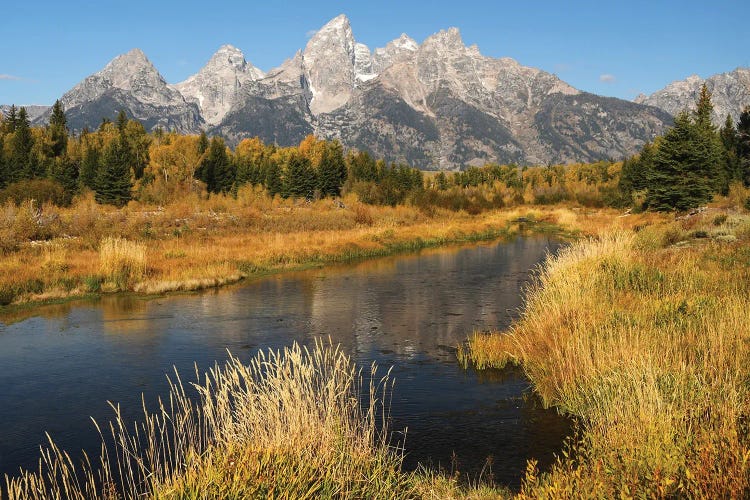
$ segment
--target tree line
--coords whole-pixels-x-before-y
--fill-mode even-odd
[[[7,198],[17,200],[30,197],[59,204],[69,203],[76,194],[86,189],[93,191],[97,202],[121,207],[134,198],[147,202],[168,203],[189,192],[212,194],[234,194],[244,185],[263,186],[271,196],[277,195],[288,198],[338,197],[346,186],[354,186],[373,203],[396,204],[402,202],[411,190],[423,184],[423,173],[408,166],[374,159],[366,152],[350,152],[346,155],[339,141],[327,141],[308,136],[297,146],[284,148],[264,143],[258,138],[243,139],[232,152],[221,137],[208,138],[206,134],[183,135],[158,129],[148,134],[141,124],[120,112],[115,122],[103,120],[97,130],[84,129],[78,136],[69,132],[62,106],[58,100],[52,108],[49,124],[45,127],[31,127],[25,109],[12,107],[7,117],[0,117],[0,188]]]
[[[727,194],[730,183],[741,182],[750,187],[750,107],[743,111],[736,127],[730,116],[720,129],[711,124],[712,97],[704,85],[694,111],[678,114],[671,129],[643,147],[640,153],[621,162],[603,161],[588,164],[552,165],[533,167],[490,164],[483,167],[469,167],[457,172],[428,174],[404,164],[388,163],[363,151],[344,151],[340,142],[321,140],[311,135],[292,148],[263,143],[258,137],[243,139],[232,151],[221,138],[201,135],[183,135],[158,129],[149,134],[140,123],[121,112],[114,122],[105,119],[96,130],[85,129],[79,134],[70,134],[60,101],[53,105],[48,126],[31,128],[26,109],[11,107],[8,117],[0,117],[0,201],[11,199],[17,203],[29,198],[61,205],[69,204],[75,195],[90,189],[98,203],[123,206],[133,199],[148,203],[166,204],[184,197],[187,193],[235,195],[245,185],[257,186],[272,196],[313,199],[336,196],[353,191],[364,203],[390,205],[404,203],[471,211],[527,203],[556,203],[568,200],[586,206],[631,206],[654,210],[685,210],[707,202],[716,194]]]
[[[641,208],[659,211],[686,210],[707,203],[717,194],[727,195],[730,186],[734,181],[750,188],[750,106],[743,109],[736,127],[730,114],[720,129],[711,122],[713,107],[709,90],[704,83],[694,110],[682,112],[676,116],[674,124],[664,135],[645,145],[639,154],[624,161],[619,187],[625,201]]]

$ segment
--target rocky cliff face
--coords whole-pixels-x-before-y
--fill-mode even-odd
[[[318,115],[316,130],[322,136],[340,138],[345,144],[368,149],[388,159],[405,161],[421,167],[454,168],[458,165],[479,165],[491,162],[537,163],[583,161],[605,158],[620,158],[633,152],[664,129],[671,120],[669,115],[656,109],[582,93],[549,73],[522,65],[510,58],[495,59],[483,56],[476,46],[466,47],[457,29],[452,28],[431,36],[419,46],[405,35],[374,52],[373,67],[380,74],[369,84],[356,87],[350,100],[335,111]]]
[[[648,96],[640,95],[634,99],[636,103],[654,106],[674,115],[682,111],[694,109],[702,87],[704,83],[712,94],[712,102],[714,106],[713,121],[718,126],[723,125],[727,115],[731,115],[736,124],[743,108],[750,105],[750,68],[738,68],[733,71],[712,76],[704,80],[694,74],[684,80],[672,82],[664,88]]]
[[[15,107],[20,110],[20,107],[24,107],[27,112],[29,120],[32,122],[49,111],[51,108],[51,106],[43,105],[24,105]],[[10,113],[11,105],[0,105],[0,114],[6,116]]]
[[[223,45],[200,71],[174,87],[189,102],[197,104],[203,118],[208,125],[218,125],[237,101],[242,89],[251,83],[264,77],[265,73],[245,60],[244,54],[238,49],[230,45]]]
[[[148,129],[159,127],[185,132],[192,132],[204,126],[204,121],[196,104],[187,102],[180,92],[168,84],[140,49],[134,49],[110,62],[103,70],[88,77],[62,96],[61,101],[67,115],[69,127],[75,130],[79,130],[86,126],[95,128],[105,118],[112,119],[121,109],[126,111],[130,116],[143,122]],[[36,122],[46,122],[49,118],[49,113],[45,113]]]
[[[509,58],[496,59],[483,56],[476,46],[467,47],[454,27],[427,38],[421,45],[405,34],[374,51],[355,40],[348,18],[342,15],[333,19],[312,36],[305,48],[266,75],[246,61],[241,50],[224,45],[198,74],[170,87],[138,49],[115,59],[104,70],[87,78],[62,98],[72,129],[98,125],[103,116],[112,117],[121,107],[151,128],[158,126],[196,133],[203,128],[236,144],[241,138],[255,135],[282,146],[296,143],[309,133],[340,140],[347,147],[365,149],[393,161],[404,161],[418,167],[449,169],[495,161],[529,164],[618,158],[632,153],[671,123],[671,115],[652,107],[582,93],[550,73],[524,66]]]

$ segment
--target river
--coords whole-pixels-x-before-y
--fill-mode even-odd
[[[104,423],[114,415],[106,401],[119,402],[126,417],[138,417],[143,393],[148,404],[167,393],[167,377],[175,366],[183,376],[193,374],[195,365],[202,371],[227,358],[227,350],[245,360],[261,349],[280,348],[296,341],[306,345],[330,338],[364,368],[374,361],[384,370],[392,366],[395,382],[391,410],[393,431],[405,431],[406,468],[422,463],[476,479],[490,456],[495,481],[517,488],[528,458],[537,458],[542,466],[548,465],[570,431],[570,423],[553,410],[544,410],[530,391],[528,382],[518,371],[478,373],[459,367],[454,350],[474,329],[503,328],[519,315],[523,289],[536,265],[559,244],[545,238],[517,238],[512,241],[436,250],[302,272],[280,274],[226,289],[149,299],[122,295],[36,308],[23,319],[0,316],[0,475],[35,466],[47,431],[66,451],[97,450],[99,441],[90,417]]]

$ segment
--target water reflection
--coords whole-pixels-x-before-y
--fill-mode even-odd
[[[132,296],[105,297],[100,300],[36,309],[37,317],[0,319],[0,337],[0,424],[11,431],[0,434],[0,473],[33,466],[47,429],[65,449],[95,448],[96,438],[88,416],[104,422],[112,415],[105,401],[120,402],[128,415],[137,416],[142,392],[150,403],[166,391],[166,376],[175,365],[182,373],[193,373],[195,363],[202,370],[227,357],[227,350],[247,358],[259,349],[279,348],[297,341],[310,346],[319,337],[338,343],[363,367],[374,361],[385,368],[392,366],[396,384],[392,405],[393,429],[406,429],[407,467],[427,462],[449,468],[455,456],[462,474],[477,475],[488,455],[494,456],[493,474],[500,483],[517,485],[526,459],[532,456],[547,464],[569,430],[567,422],[527,397],[528,382],[517,372],[498,374],[466,372],[456,365],[454,349],[472,330],[507,326],[521,305],[520,289],[529,278],[529,272],[555,244],[544,239],[518,239],[509,243],[427,251],[415,256],[381,259],[355,265],[281,275],[224,290],[147,300]]]

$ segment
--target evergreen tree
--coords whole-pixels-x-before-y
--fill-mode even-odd
[[[209,192],[212,193],[228,192],[234,183],[234,171],[230,160],[227,154],[224,140],[218,137],[213,137],[210,142],[208,149],[205,153],[205,157],[200,166],[197,173],[197,177],[205,183]],[[199,141],[199,151],[201,146]]]
[[[118,135],[115,139],[110,142],[105,149],[102,158],[102,164],[99,170],[96,181],[96,193],[95,197],[98,203],[114,205],[120,207],[125,205],[131,198],[132,183],[131,178],[130,156],[126,140],[122,135]]]
[[[318,189],[322,196],[339,196],[341,192],[341,188],[346,180],[347,174],[347,170],[343,155],[343,149],[341,145],[338,141],[325,144],[318,171]]]
[[[316,185],[316,178],[315,173],[311,165],[310,160],[295,151],[287,160],[283,180],[283,185],[281,194],[286,198],[291,197],[305,197],[309,198],[313,196]]]
[[[659,211],[684,210],[696,207],[709,201],[714,193],[715,169],[712,163],[712,147],[711,142],[699,125],[693,122],[688,114],[683,112],[676,117],[674,126],[664,136],[655,154],[653,168],[648,176],[649,187],[646,201],[649,208]]]
[[[116,126],[120,134],[124,134],[128,121],[127,116],[124,110],[120,110],[118,114],[116,122]]]
[[[4,188],[9,182],[9,174],[7,169],[5,160],[4,155],[4,135],[0,132],[0,190]]]
[[[653,143],[646,143],[643,147],[639,155],[625,160],[622,167],[618,188],[626,199],[626,202],[631,200],[634,192],[642,191],[648,188],[649,178],[652,169],[657,148]]]
[[[54,158],[51,171],[51,177],[63,187],[64,191],[64,204],[69,204],[72,200],[72,198],[78,189],[78,178],[79,172],[78,165],[70,158],[66,155],[62,155]]]
[[[702,86],[697,102],[695,110],[693,111],[694,121],[697,126],[702,129],[715,131],[715,128],[712,122],[713,105],[711,99],[712,95],[708,88],[706,82]]]
[[[716,192],[727,193],[731,173],[727,171],[726,156],[719,136],[717,130],[712,121],[713,105],[711,101],[711,93],[704,82],[693,114],[694,124],[704,140],[702,143],[705,148],[703,152],[706,165],[710,172],[710,177],[712,189]]]
[[[750,187],[750,106],[746,106],[740,115],[737,127],[737,153],[738,169],[745,186]]]
[[[440,171],[435,177],[435,183],[438,190],[444,191],[448,189],[448,182],[446,174],[442,171]]]
[[[355,181],[369,181],[376,182],[379,178],[377,165],[374,159],[365,151],[354,153],[350,153],[348,159],[350,174],[350,178]]]
[[[36,172],[35,163],[31,153],[34,143],[27,114],[25,108],[21,107],[15,120],[15,130],[11,139],[11,154],[8,162],[10,173],[9,180],[12,182],[23,179],[30,179],[34,177]]]
[[[742,174],[739,166],[738,155],[738,139],[737,134],[732,117],[729,113],[726,118],[724,126],[720,129],[719,134],[724,148],[726,163],[726,169],[730,180],[742,180]]]
[[[11,105],[8,115],[5,122],[6,126],[5,133],[11,133],[15,132],[15,130],[17,123],[18,117],[17,115],[18,111],[15,105]]]
[[[96,191],[96,183],[101,162],[101,156],[99,147],[93,143],[93,139],[89,138],[88,135],[83,135],[81,140],[83,145],[83,152],[81,162],[79,178],[79,182],[82,187],[86,187]]]
[[[52,157],[60,157],[65,151],[67,146],[68,136],[67,121],[61,104],[59,100],[56,100],[52,108],[52,112],[48,128],[48,132],[50,143]]]
[[[274,196],[281,193],[283,189],[283,185],[280,165],[276,162],[270,159],[265,159],[263,167],[264,173],[264,183],[270,196]]]
[[[203,155],[208,149],[209,145],[209,142],[206,134],[205,131],[201,131],[200,138],[199,136],[198,148],[199,154]]]

